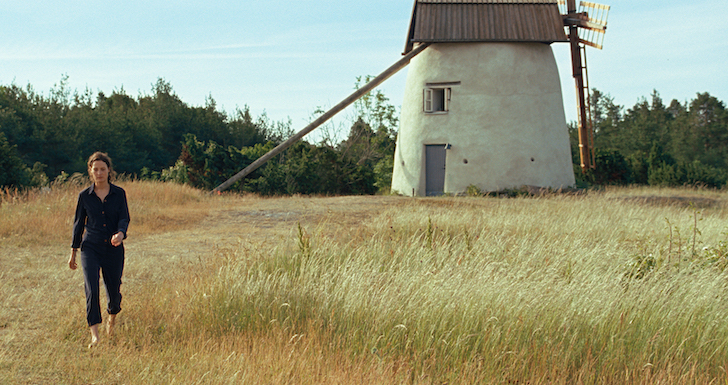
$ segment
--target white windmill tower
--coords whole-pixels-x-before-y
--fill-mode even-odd
[[[590,138],[583,75],[585,67],[581,54],[583,43],[598,46],[578,38],[578,30],[585,28],[603,33],[606,26],[606,13],[601,20],[590,20],[586,12],[578,13],[573,0],[569,0],[564,16],[560,13],[558,1],[538,0],[415,0],[405,51],[405,55],[421,44],[429,44],[428,48],[411,61],[407,78],[393,172],[392,190],[407,195],[438,195],[444,193],[463,193],[471,184],[486,192],[527,185],[557,188],[572,186],[575,182],[558,70],[550,43],[572,41],[573,74],[576,79],[579,97],[582,168],[592,168]],[[565,25],[570,30],[568,39],[564,29]]]

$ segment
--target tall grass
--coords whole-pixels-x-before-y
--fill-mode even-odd
[[[352,198],[341,211],[330,208],[337,198],[295,198],[213,197],[180,187],[133,182],[125,185],[137,217],[157,229],[166,215],[195,218],[172,229],[156,230],[129,245],[129,268],[125,275],[125,305],[117,337],[96,351],[86,352],[82,291],[61,287],[57,321],[39,324],[52,342],[37,344],[12,334],[17,322],[0,311],[0,336],[27,351],[0,349],[0,376],[12,373],[11,382],[108,383],[296,383],[457,384],[476,383],[569,384],[724,383],[728,351],[726,256],[728,200],[723,192],[690,190],[616,189],[574,196],[556,195],[510,199],[486,198],[421,199],[369,197]],[[323,213],[277,223],[287,237],[271,232],[268,237],[247,237],[246,228],[267,229],[263,224],[242,220],[216,222],[200,219],[209,212],[291,211],[290,207]],[[177,200],[177,209],[155,211],[157,206]],[[222,234],[241,234],[236,241],[222,241]],[[180,253],[201,243],[200,251]],[[42,304],[43,298],[27,297],[27,301]],[[365,209],[368,202],[388,203]],[[20,296],[5,284],[1,290]]]
[[[39,190],[1,190],[0,198],[0,383],[88,383],[94,381],[80,379],[98,372],[96,364],[89,364],[85,371],[80,371],[88,361],[78,359],[79,349],[89,339],[84,318],[83,282],[78,271],[69,270],[66,262],[70,253],[71,226],[78,193],[86,185],[73,178],[69,182],[53,184],[50,188]],[[142,275],[136,272],[139,255],[149,251],[135,252],[135,243],[143,239],[197,226],[222,204],[223,200],[208,195],[204,192],[173,184],[121,180],[118,184],[124,188],[129,196],[132,224],[127,246],[132,251],[127,263],[124,291],[133,300],[124,302],[133,306],[135,297],[140,298],[147,292],[165,293],[164,289],[156,287],[156,282],[145,280],[151,271],[154,277],[161,275],[142,263]],[[161,318],[150,318],[145,315],[145,305],[140,303],[140,320],[160,322]],[[223,199],[229,203],[238,199],[228,196]],[[173,290],[181,285],[176,283],[166,288]],[[164,253],[158,254],[154,256],[163,260]],[[181,280],[181,275],[171,275],[176,280]],[[152,265],[153,261],[143,261]],[[143,338],[143,334],[133,339]],[[183,275],[188,271],[181,269]]]
[[[79,192],[91,183],[78,176],[65,183],[55,183],[48,187],[41,189],[20,190],[6,188],[0,190],[0,240],[5,244],[24,246],[52,245],[60,241],[67,241],[70,248],[70,235],[74,212]],[[116,183],[126,190],[133,222],[132,231],[138,234],[154,234],[193,226],[206,217],[210,209],[220,203],[202,191],[183,185],[154,182],[138,182],[126,180]]]
[[[728,343],[726,274],[719,266],[706,262],[704,255],[683,255],[669,263],[666,221],[692,235],[700,232],[700,239],[684,239],[702,245],[726,239],[725,202],[718,202],[701,213],[701,228],[694,231],[696,207],[687,203],[658,208],[606,193],[584,197],[552,197],[539,199],[415,201],[407,206],[386,210],[367,224],[366,231],[348,243],[323,237],[326,228],[311,229],[311,236],[299,230],[295,253],[288,248],[261,252],[258,248],[237,249],[196,308],[196,323],[220,334],[244,330],[261,332],[277,327],[293,336],[313,334],[334,351],[346,351],[356,357],[371,355],[384,362],[405,362],[408,366],[399,380],[434,382],[594,383],[701,382],[725,377]],[[656,256],[656,266],[638,280],[633,274],[636,259],[646,253]]]

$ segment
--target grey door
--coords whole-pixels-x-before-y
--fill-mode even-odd
[[[426,145],[426,196],[441,195],[444,193],[445,170],[446,160],[446,148],[444,144],[438,145]]]

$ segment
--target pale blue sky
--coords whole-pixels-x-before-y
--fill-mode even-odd
[[[332,106],[351,93],[356,76],[376,75],[401,57],[413,2],[408,0],[333,1],[329,0],[143,1],[114,1],[0,0],[0,84],[33,85],[36,91],[44,94],[67,73],[71,89],[110,92],[123,88],[130,95],[148,94],[158,77],[166,79],[184,102],[199,107],[210,94],[222,109],[230,112],[247,104],[256,117],[265,110],[272,120],[293,120],[293,130],[302,129],[317,106]],[[588,49],[589,85],[613,96],[617,104],[630,107],[656,89],[667,103],[673,99],[688,101],[699,92],[707,92],[728,103],[728,0],[667,1],[647,0],[635,1],[615,0],[604,2],[612,6],[604,50]],[[561,75],[567,120],[575,120],[575,91],[569,70],[568,44],[553,44]],[[406,75],[406,68],[380,87],[396,107],[401,104]]]

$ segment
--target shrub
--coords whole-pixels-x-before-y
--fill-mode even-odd
[[[681,166],[684,171],[684,177],[683,184],[692,185],[704,185],[710,187],[722,187],[726,182],[726,175],[725,171],[702,163],[697,160],[690,163],[683,163]]]
[[[604,150],[597,148],[595,152],[595,169],[587,171],[585,179],[592,183],[600,185],[623,185],[631,183],[632,170],[630,165],[622,154],[615,150]]]
[[[659,167],[650,167],[648,178],[648,184],[652,186],[662,186],[660,187],[678,186],[682,184],[683,176],[681,172],[682,171],[677,165],[669,164],[663,162]]]
[[[692,162],[680,162],[676,164],[669,164],[663,161],[659,167],[650,168],[649,172],[648,183],[653,186],[669,187],[673,187],[685,185],[696,186],[701,185],[715,188],[722,187],[726,182],[726,176],[725,171],[718,169],[696,160]]]
[[[266,195],[285,194],[372,194],[377,192],[375,171],[365,163],[361,164],[330,147],[313,145],[306,142],[297,142],[281,154],[251,173],[244,179],[232,185],[231,190],[254,192]],[[162,175],[162,179],[186,183],[198,188],[210,190],[224,182],[273,148],[273,143],[259,144],[239,150],[231,146],[224,148],[214,142],[200,142],[192,135],[186,135],[179,163]]]

